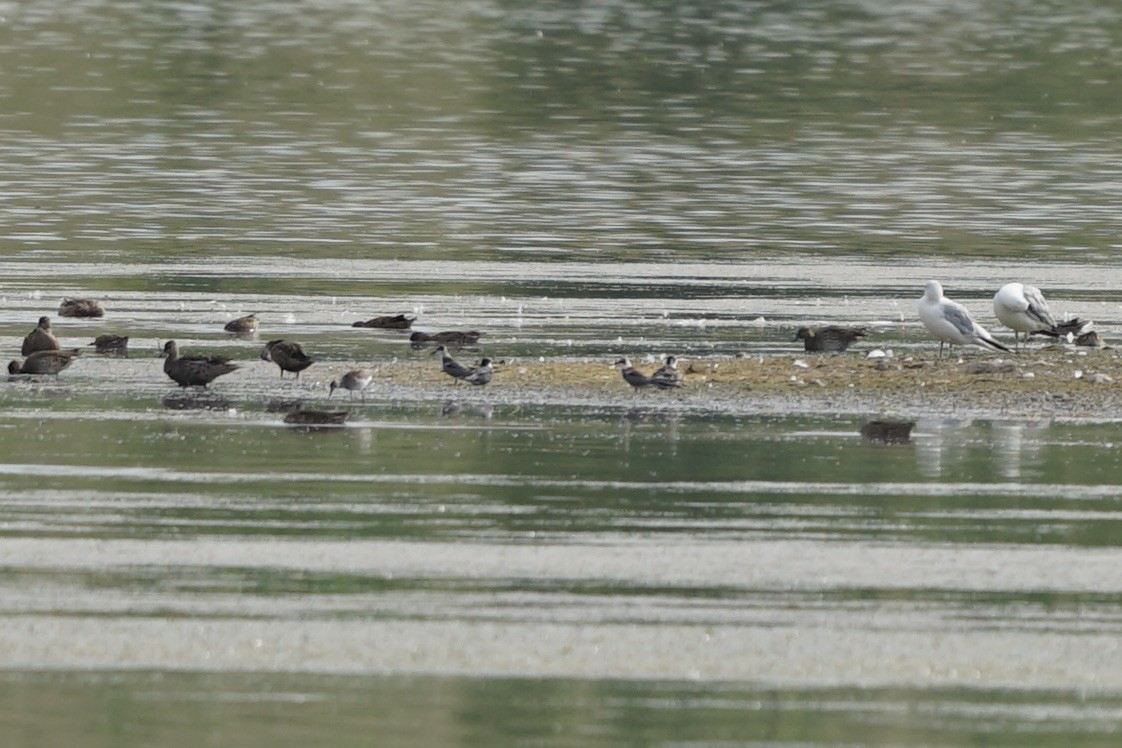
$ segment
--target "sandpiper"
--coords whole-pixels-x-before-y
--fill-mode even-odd
[[[337,380],[331,381],[329,385],[329,398],[336,389],[344,389],[348,391],[351,399],[356,391],[360,393],[360,396],[364,402],[364,390],[371,382],[373,378],[372,372],[367,369],[354,369],[346,372]]]
[[[102,354],[111,354],[121,356],[127,356],[127,348],[129,337],[112,334],[101,334],[93,342],[87,345],[95,347],[95,352]]]
[[[103,317],[105,313],[104,309],[98,301],[87,299],[66,298],[60,304],[58,312],[59,316],[66,317]]]
[[[315,362],[307,356],[299,343],[280,339],[266,342],[261,354],[261,359],[271,361],[278,365],[282,379],[285,372],[294,372],[298,381],[301,372]]]
[[[204,387],[218,377],[232,372],[239,368],[236,364],[231,363],[229,358],[196,354],[181,357],[175,340],[169,340],[164,346],[162,355],[166,356],[163,366],[164,372],[181,387],[195,386]]]
[[[802,340],[804,344],[804,350],[808,352],[843,352],[856,340],[865,336],[865,329],[829,325],[817,329],[808,327],[800,327],[796,333],[794,340]]]
[[[52,331],[49,316],[41,316],[36,327],[24,338],[20,354],[26,356],[38,351],[59,350],[59,344]]]
[[[8,364],[8,372],[12,375],[24,374],[37,375],[47,374],[56,375],[71,364],[73,359],[79,355],[79,349],[71,349],[69,350],[54,350],[36,351],[27,356],[25,361],[13,360]]]

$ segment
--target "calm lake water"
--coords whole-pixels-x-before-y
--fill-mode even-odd
[[[64,346],[84,345],[103,331],[131,335],[130,358],[82,357],[55,382],[0,381],[0,733],[10,745],[126,746],[351,745],[550,746],[1114,745],[1122,725],[1121,416],[1111,412],[1094,421],[919,418],[911,445],[871,446],[857,435],[868,413],[778,415],[667,398],[573,396],[561,402],[487,389],[373,384],[344,429],[306,433],[285,426],[269,402],[297,398],[323,405],[328,381],[349,367],[426,360],[399,332],[351,329],[351,322],[400,311],[418,316],[417,329],[482,329],[481,354],[507,361],[705,358],[792,353],[794,328],[823,321],[865,324],[873,347],[930,350],[913,311],[924,280],[933,276],[996,332],[988,300],[1009,279],[1040,285],[1057,315],[1090,318],[1108,342],[1122,334],[1120,73],[1122,8],[1096,2],[601,3],[493,2],[48,2],[0,4],[0,351],[11,359],[40,314],[50,314]],[[185,401],[161,372],[156,348],[168,339],[243,360],[203,401]],[[296,383],[257,358],[262,340],[300,339],[319,361]],[[95,296],[110,310],[103,320],[57,319],[63,296]],[[221,325],[251,311],[263,320],[257,338],[232,338]]]

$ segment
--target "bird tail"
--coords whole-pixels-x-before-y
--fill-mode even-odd
[[[978,335],[977,340],[981,343],[992,348],[1009,353],[1013,353],[1013,351],[991,337],[987,336]]]

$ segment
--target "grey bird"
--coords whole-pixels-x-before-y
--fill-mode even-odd
[[[803,340],[805,352],[843,352],[856,340],[865,336],[865,331],[861,328],[853,328],[830,325],[819,328],[801,327],[797,331],[794,340]]]
[[[628,358],[624,357],[616,361],[614,366],[619,368],[623,379],[634,388],[638,388],[648,386],[652,384],[650,377],[635,369]]]
[[[649,378],[651,384],[659,388],[665,389],[680,387],[682,379],[682,374],[677,367],[677,358],[673,355],[668,355],[665,360],[665,364],[655,371]]]
[[[39,318],[37,326],[24,338],[21,349],[21,355],[26,356],[38,351],[59,350],[59,344],[52,331],[50,318],[46,315]]]
[[[473,368],[456,361],[449,353],[443,344],[438,346],[431,355],[441,354],[441,361],[442,371],[449,376],[453,377],[454,381],[462,380],[471,375]]]
[[[224,331],[240,334],[248,334],[255,333],[258,328],[258,322],[256,313],[231,320],[224,325]]]
[[[971,344],[1012,353],[1007,347],[995,340],[987,330],[975,321],[966,308],[954,301],[945,297],[940,282],[930,279],[925,285],[925,291],[918,304],[918,314],[925,328],[940,342],[939,356],[942,356],[944,344],[948,344],[953,349],[953,345],[966,345]]]
[[[467,376],[463,377],[463,381],[473,385],[486,385],[492,380],[493,372],[493,363],[491,358],[482,358],[478,367],[473,367]]]
[[[266,342],[261,354],[262,359],[277,364],[280,370],[280,375],[283,379],[285,372],[294,372],[298,381],[301,372],[315,362],[307,356],[299,343],[280,339]]]
[[[98,301],[87,299],[66,298],[61,303],[58,312],[59,316],[64,317],[103,317],[105,313],[104,309]]]
[[[24,374],[31,375],[56,375],[71,364],[74,358],[80,354],[78,348],[68,350],[55,350],[39,351],[29,354],[24,361],[12,360],[8,366],[8,372],[12,375]]]
[[[364,402],[364,390],[371,382],[373,378],[372,372],[367,369],[354,369],[346,372],[337,380],[331,381],[329,385],[329,398],[336,389],[344,389],[348,391],[352,400],[355,392],[359,392],[362,399]]]
[[[93,342],[87,345],[95,347],[95,352],[101,354],[109,354],[121,356],[127,356],[127,348],[129,337],[112,334],[101,334]]]
[[[163,366],[164,372],[181,387],[197,386],[204,387],[218,377],[232,372],[240,368],[226,357],[202,355],[198,354],[181,356],[177,344],[174,340],[169,340],[162,349],[162,355],[166,356]]]

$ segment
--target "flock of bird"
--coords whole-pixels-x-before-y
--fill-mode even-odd
[[[1066,339],[1082,345],[1100,345],[1099,337],[1090,330],[1091,324],[1077,318],[1057,324],[1038,288],[1023,283],[1008,283],[999,289],[993,299],[994,314],[1001,323],[1013,331],[1016,348],[1034,334]],[[918,303],[919,320],[940,345],[939,356],[943,355],[944,346],[971,345],[1012,353],[975,320],[964,306],[946,297],[939,281],[929,280]],[[48,316],[41,316],[36,327],[24,339],[21,352],[25,359],[11,361],[8,368],[11,375],[55,375],[69,366],[80,349],[61,349]],[[440,355],[441,370],[455,381],[479,386],[490,383],[494,373],[493,360],[484,357],[476,366],[462,363],[453,357],[448,348],[476,344],[481,334],[475,331],[447,331],[436,333],[413,332],[409,340],[415,348],[437,342],[433,355]],[[182,355],[175,340],[168,340],[162,349],[164,373],[182,387],[205,387],[219,377],[239,369],[238,364],[226,357],[198,354]],[[864,329],[831,325],[818,328],[800,327],[794,338],[802,341],[807,352],[841,352],[866,335]],[[682,376],[676,356],[669,355],[663,365],[649,375],[637,370],[626,356],[614,362],[625,382],[633,388],[671,389],[681,386]],[[315,362],[297,342],[281,339],[266,341],[260,357],[279,366],[281,378],[289,371],[297,376]],[[337,388],[362,397],[375,376],[371,369],[358,368],[349,370],[329,383],[329,398]],[[60,316],[81,317],[102,317],[105,311],[97,301],[65,298],[59,309]],[[90,344],[99,353],[126,355],[129,338],[105,333]],[[399,314],[357,322],[352,326],[407,330],[415,319]],[[240,334],[255,334],[259,326],[256,313],[227,322],[225,331]]]

